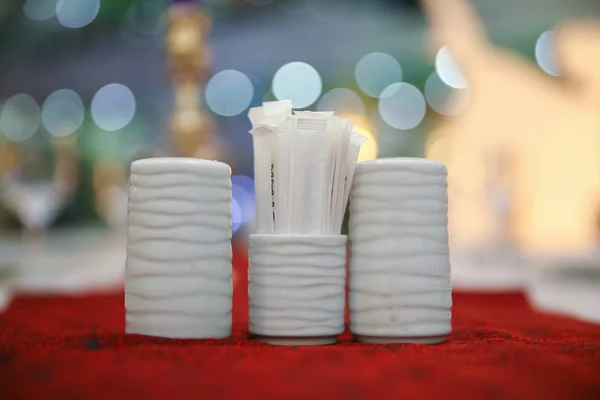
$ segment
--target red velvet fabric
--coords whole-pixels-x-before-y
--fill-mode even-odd
[[[350,334],[341,335],[340,344],[320,347],[278,347],[261,344],[247,335],[247,297],[245,293],[245,257],[238,254],[236,260],[233,337],[228,340],[172,340],[124,334],[124,302],[122,294],[82,296],[18,297],[7,312],[0,315],[0,399],[36,398],[79,399],[127,398],[132,399],[226,399],[358,399],[481,398],[600,399],[600,326],[582,323],[569,318],[547,315],[531,310],[522,294],[455,294],[453,313],[454,331],[446,344],[434,346],[412,345],[365,345],[353,342]]]

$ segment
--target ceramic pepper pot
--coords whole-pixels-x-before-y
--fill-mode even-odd
[[[230,336],[231,330],[232,289],[231,210],[231,171],[228,165],[220,162],[186,158],[154,158],[136,161],[132,164],[131,173],[128,213],[128,234],[125,294],[126,320],[126,332],[140,334],[173,338],[224,338]]]
[[[344,331],[347,237],[335,235],[283,235],[257,234],[250,236],[249,249],[249,292],[250,332],[266,343],[286,345],[313,345],[335,343],[338,335]]]
[[[446,169],[443,164],[419,158],[390,158],[359,163],[356,168],[350,199],[349,235],[351,252],[349,271],[349,293],[350,329],[357,339],[364,342],[379,343],[408,342],[417,343],[440,343],[451,331],[451,288],[447,220],[447,188]]]

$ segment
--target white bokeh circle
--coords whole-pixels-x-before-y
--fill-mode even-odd
[[[275,74],[273,79],[272,88],[275,97],[279,100],[291,100],[293,108],[304,108],[309,106],[315,102],[319,97],[322,91],[322,80],[317,70],[309,64],[302,62],[292,62],[282,66]]]
[[[402,82],[391,84],[382,91],[378,106],[379,113],[382,119],[389,125],[397,129],[406,130],[416,127],[424,118],[426,111],[426,102],[421,92],[414,86],[407,83]]]

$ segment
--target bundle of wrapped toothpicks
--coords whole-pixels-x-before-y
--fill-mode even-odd
[[[313,345],[334,343],[345,328],[345,305],[348,296],[350,330],[358,341],[376,343],[438,343],[444,341],[451,328],[451,291],[448,246],[446,168],[441,164],[420,158],[399,158],[375,160],[357,163],[363,137],[353,132],[352,123],[329,112],[293,111],[290,101],[266,102],[249,111],[254,149],[256,197],[256,232],[249,237],[249,331],[258,339],[270,344]],[[126,332],[177,338],[222,338],[230,335],[232,326],[231,171],[228,165],[215,161],[179,158],[138,160],[133,164],[130,185],[128,244],[126,278]],[[349,201],[349,236],[341,235],[341,227]]]
[[[308,234],[339,235],[361,145],[366,139],[353,131],[353,125],[347,120],[335,116],[333,112],[319,112],[297,111],[292,114],[292,106],[290,101],[264,102],[262,107],[251,108],[249,115],[251,122],[254,147],[254,163],[257,207],[256,212],[257,234]]]

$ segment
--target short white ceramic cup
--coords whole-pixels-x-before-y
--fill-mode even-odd
[[[430,344],[443,342],[451,330],[451,288],[447,222],[447,196],[446,169],[443,164],[419,158],[388,158],[359,163],[356,168],[350,202],[349,236],[350,240],[349,295],[350,329],[359,341],[374,343],[415,343]]]
[[[339,235],[281,235],[257,234],[250,236],[249,249],[249,294],[250,332],[264,342],[280,345],[318,345],[335,343],[338,335],[344,331],[344,323],[347,247],[347,237]]]
[[[225,338],[231,335],[232,316],[231,183],[229,165],[220,162],[186,158],[155,158],[136,161],[132,164],[130,181],[125,296],[126,318],[126,332],[172,338]]]

